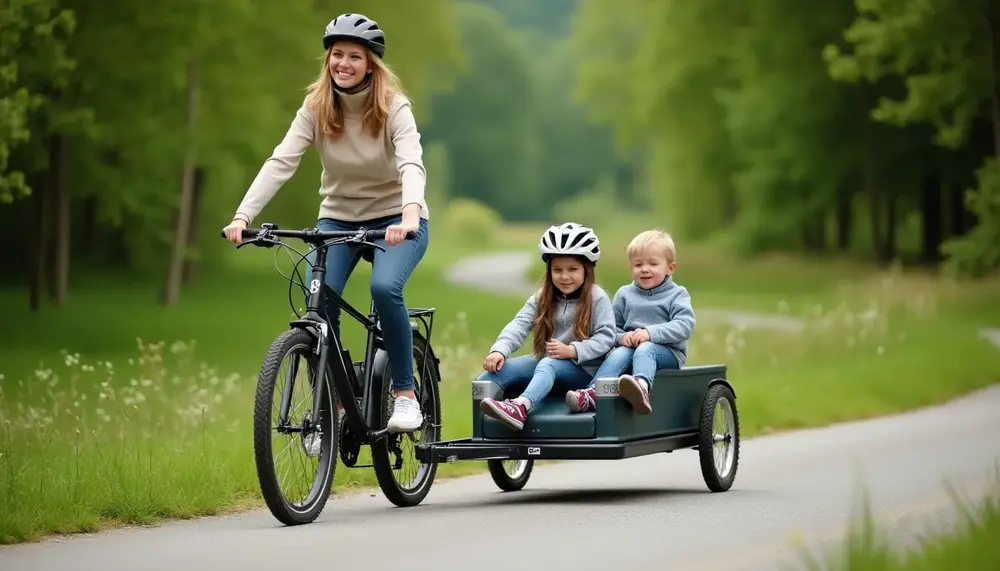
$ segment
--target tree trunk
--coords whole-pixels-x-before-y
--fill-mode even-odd
[[[897,206],[896,193],[893,191],[883,192],[885,204],[885,224],[883,229],[884,237],[880,261],[886,264],[892,261],[898,255],[897,232]]]
[[[869,199],[869,212],[871,240],[874,255],[877,262],[884,262],[883,231],[883,199],[876,173],[876,159],[873,141],[869,138],[867,145],[864,168],[864,181],[865,191]]]
[[[937,264],[941,259],[940,246],[944,239],[944,234],[942,208],[942,182],[936,174],[931,173],[925,178],[921,194],[922,239],[921,256],[921,262],[928,264]]]
[[[845,189],[841,189],[837,194],[836,201],[836,208],[835,212],[837,233],[837,249],[841,252],[848,252],[851,244],[852,224],[852,196],[850,192]]]
[[[186,253],[194,192],[196,151],[195,144],[191,141],[183,163],[180,197],[175,221],[174,236],[161,295],[161,304],[169,306],[175,304],[178,299],[182,281],[183,269]],[[187,73],[188,98],[187,115],[187,125],[188,133],[193,135],[195,131],[199,93],[199,70],[197,62],[192,61],[188,64]]]
[[[199,243],[200,233],[200,221],[201,207],[203,202],[205,179],[206,173],[204,168],[195,168],[194,192],[192,199],[192,206],[190,222],[188,230],[187,242],[189,246],[196,245]],[[195,257],[188,257],[184,260],[182,275],[182,282],[186,285],[192,283],[196,279],[200,256]]]
[[[994,156],[1000,161],[1000,85],[997,80],[997,66],[1000,61],[1000,35],[997,30],[1000,20],[994,12],[989,19],[992,49],[991,54],[990,66],[991,86],[991,101],[992,121],[994,145]]]
[[[93,259],[90,254],[98,244],[98,215],[99,203],[96,196],[91,195],[83,199],[83,207],[82,222],[78,242],[80,246],[80,251],[86,252],[91,259]]]
[[[46,281],[46,268],[48,264],[50,212],[51,197],[49,177],[44,173],[39,173],[34,176],[33,189],[33,194],[35,229],[33,238],[30,242],[29,295],[29,307],[32,312],[40,310],[44,285]]]
[[[52,224],[51,229],[51,271],[48,276],[48,291],[50,300],[57,306],[64,304],[68,296],[68,278],[70,263],[70,247],[71,227],[69,190],[65,173],[66,165],[66,140],[60,135],[55,133],[50,140],[49,149],[49,163],[48,176],[51,184],[50,188]]]
[[[802,231],[803,245],[806,251],[813,252],[823,251],[825,248],[825,237],[826,229],[824,217],[821,215],[807,215],[802,223],[803,224]]]

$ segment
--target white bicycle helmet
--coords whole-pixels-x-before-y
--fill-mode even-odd
[[[543,260],[547,261],[549,256],[556,255],[564,255],[581,256],[596,264],[600,256],[600,250],[598,237],[591,228],[574,223],[569,222],[556,226],[550,226],[542,235],[539,245],[539,251]]]

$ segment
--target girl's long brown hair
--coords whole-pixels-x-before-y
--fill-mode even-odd
[[[363,114],[362,123],[365,130],[373,137],[378,137],[384,127],[393,98],[397,94],[405,96],[400,79],[384,62],[365,46],[365,51],[372,67],[371,77],[364,80],[372,82],[372,93]],[[308,94],[306,98],[306,107],[315,114],[324,136],[337,139],[343,132],[344,120],[340,99],[336,97],[332,78],[329,71],[328,64],[334,45],[329,48],[322,59],[322,68],[317,78],[308,88]]]
[[[533,355],[537,360],[546,356],[545,345],[552,337],[554,330],[556,296],[562,293],[553,285],[551,275],[551,257],[546,266],[542,287],[537,299],[536,317],[533,329]],[[591,323],[592,290],[595,282],[595,266],[586,259],[578,258],[584,269],[584,278],[576,309],[574,328],[574,340],[581,341],[587,338]]]

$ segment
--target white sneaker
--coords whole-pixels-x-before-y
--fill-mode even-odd
[[[400,396],[395,399],[393,414],[388,421],[387,426],[390,432],[411,432],[418,429],[423,423],[423,417],[421,413],[419,403],[414,399]]]

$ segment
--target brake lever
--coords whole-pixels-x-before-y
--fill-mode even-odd
[[[279,240],[263,233],[254,238],[244,241],[237,245],[237,249],[253,244],[259,247],[268,248],[274,247],[276,245],[280,244]]]
[[[366,235],[366,230],[362,228],[353,236],[347,239],[346,242],[356,244],[364,245],[379,249],[383,252],[387,250],[382,246],[373,242],[367,241],[361,237]]]
[[[360,244],[373,247],[382,251],[385,252],[386,248],[378,244],[364,240],[359,238],[357,239],[353,239],[352,241],[357,244]]]

